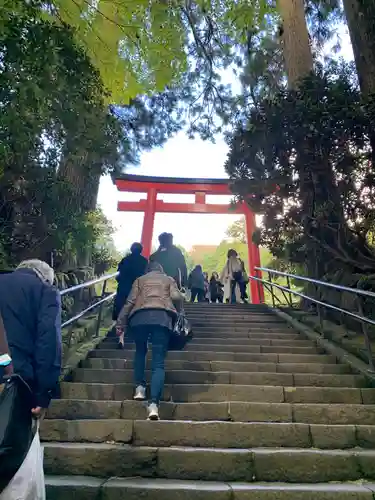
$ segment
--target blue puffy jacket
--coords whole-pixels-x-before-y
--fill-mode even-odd
[[[35,406],[48,407],[50,400],[58,386],[58,382],[61,368],[61,306],[60,295],[57,289],[45,283],[30,269],[20,269],[10,273],[0,274],[0,311],[4,324],[13,362],[14,372],[22,376],[33,390]]]

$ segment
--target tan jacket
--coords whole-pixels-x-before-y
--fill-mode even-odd
[[[178,289],[175,281],[164,273],[157,271],[153,271],[142,276],[134,282],[126,303],[119,314],[117,322],[117,326],[122,328],[126,327],[129,319],[138,311],[146,309],[161,309],[176,315],[177,309],[175,307],[182,303],[183,297]]]

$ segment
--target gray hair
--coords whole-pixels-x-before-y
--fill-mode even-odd
[[[17,268],[18,269],[32,269],[35,273],[42,281],[52,285],[54,281],[55,276],[54,271],[46,262],[36,259],[26,260],[21,262]]]
[[[162,265],[155,261],[150,261],[147,266],[146,271],[146,273],[153,272],[159,272],[164,273],[164,269],[163,269]]]

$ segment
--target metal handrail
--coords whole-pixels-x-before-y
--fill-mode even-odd
[[[61,327],[64,328],[71,325],[84,316],[89,312],[99,307],[99,308],[95,333],[96,338],[99,334],[100,326],[102,318],[103,305],[111,300],[115,297],[116,293],[113,293],[109,295],[106,295],[106,287],[108,280],[112,279],[118,276],[120,272],[116,272],[109,275],[102,276],[80,284],[71,287],[60,291],[60,297],[77,291],[86,288],[93,286],[99,283],[103,283],[100,299],[93,304],[78,313],[63,323],[62,323]],[[70,345],[71,335],[68,340],[68,345]]]
[[[375,299],[375,293],[363,290],[330,283],[310,278],[292,274],[267,268],[259,267],[255,267],[255,271],[256,270],[264,272],[269,272],[273,274],[291,278],[294,279],[304,281],[318,285],[324,286],[336,289],[342,291],[368,296]]]
[[[103,277],[96,278],[87,282],[82,283],[60,291],[60,295],[62,296],[69,293],[85,288],[110,279],[118,276],[119,272],[117,272],[110,275],[102,276]]]
[[[266,288],[271,287],[270,291],[272,296],[273,307],[276,307],[275,298],[281,303],[280,299],[273,292],[274,287],[282,291],[285,298],[286,297],[284,292],[288,292],[290,299],[289,304],[292,308],[293,304],[291,297],[293,295],[316,304],[321,330],[322,337],[324,334],[322,328],[322,318],[320,308],[321,306],[338,312],[341,314],[346,315],[360,322],[365,341],[368,358],[368,362],[371,370],[375,371],[371,345],[366,325],[368,324],[375,326],[375,321],[364,316],[362,305],[357,296],[358,304],[359,314],[346,310],[292,289],[290,285],[290,278],[310,283],[312,283],[317,286],[327,286],[336,290],[349,292],[354,294],[368,296],[375,299],[375,293],[333,284],[310,278],[261,267],[255,267],[256,271],[268,272],[269,277],[269,281],[257,276],[250,276],[250,278],[259,284],[262,283]],[[288,287],[272,282],[272,275],[274,274],[288,278]]]

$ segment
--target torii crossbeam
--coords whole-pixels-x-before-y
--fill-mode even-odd
[[[206,203],[206,195],[231,195],[228,179],[201,179],[156,177],[124,174],[115,181],[118,191],[125,192],[147,193],[147,199],[136,201],[118,201],[118,211],[133,212],[144,212],[144,217],[141,240],[144,256],[149,257],[151,250],[155,215],[157,212],[172,213],[217,214],[227,214],[236,213],[245,215],[248,247],[249,275],[256,276],[255,267],[260,267],[260,255],[259,248],[253,241],[253,233],[256,227],[255,222],[255,216],[246,203],[239,204],[235,207],[229,204],[212,204]],[[195,194],[195,203],[187,203],[165,202],[157,198],[158,193],[163,194]],[[256,304],[264,302],[263,286],[259,287],[255,281],[251,279],[250,286],[252,303]]]

